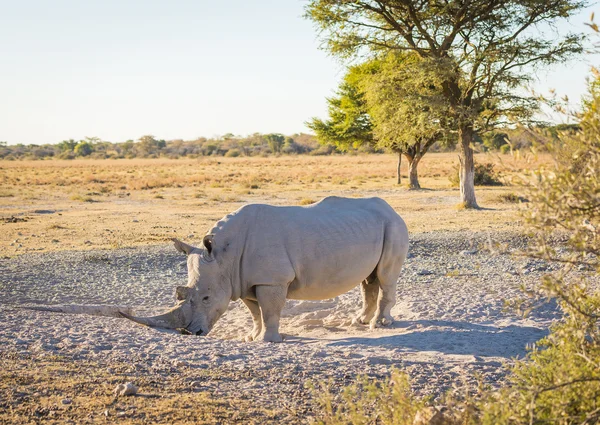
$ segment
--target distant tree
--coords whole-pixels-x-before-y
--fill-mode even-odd
[[[363,58],[367,55],[377,56],[384,52],[406,51],[415,53],[438,69],[437,73],[445,77],[442,83],[444,97],[449,106],[450,118],[457,123],[458,138],[460,142],[460,192],[463,205],[469,208],[477,208],[474,186],[473,142],[476,133],[482,133],[495,125],[531,117],[537,105],[537,98],[521,94],[518,89],[534,77],[530,66],[561,62],[583,51],[581,35],[550,35],[539,27],[543,24],[551,24],[574,15],[586,5],[586,0],[496,0],[492,1],[438,0],[425,1],[371,0],[358,1],[344,0],[310,0],[306,8],[306,15],[318,25],[326,50],[342,58]]]
[[[94,150],[93,145],[87,141],[82,140],[76,145],[74,149],[74,153],[78,156],[89,156]]]
[[[387,148],[398,154],[397,183],[401,183],[401,166],[402,154],[407,158],[409,165],[409,188],[420,188],[417,168],[421,159],[433,144],[447,139],[450,126],[444,100],[441,95],[441,82],[434,69],[428,68],[426,62],[414,54],[392,53],[349,68],[341,84],[336,97],[329,98],[329,119],[325,121],[315,117],[306,125],[314,131],[321,142],[332,142],[342,151],[368,145],[376,149]]]
[[[138,145],[136,146],[136,150],[138,155],[143,157],[150,156],[155,156],[159,154],[161,150],[166,147],[166,140],[157,140],[154,136],[150,135],[146,135],[141,137],[140,137]]]
[[[378,147],[386,147],[405,156],[409,164],[409,188],[420,189],[418,177],[418,165],[423,157],[436,142],[451,143],[450,135],[456,127],[449,113],[448,105],[442,94],[442,86],[443,80],[434,66],[414,53],[400,52],[402,53],[389,53],[383,58],[377,60],[378,66],[376,72],[367,72],[362,85],[373,127],[374,134]]]
[[[274,133],[270,134],[268,134],[264,136],[267,142],[269,147],[273,153],[280,153],[284,142],[285,138],[282,134]]]
[[[314,131],[321,144],[333,143],[339,150],[344,151],[367,144],[374,144],[373,127],[362,88],[361,83],[367,72],[376,71],[377,63],[371,63],[350,67],[343,79],[334,97],[327,98],[329,119],[324,121],[316,117],[305,123],[309,128]]]
[[[68,139],[70,140],[64,140],[58,144],[58,147],[62,153],[63,152],[73,151],[78,143],[78,142],[73,139]]]

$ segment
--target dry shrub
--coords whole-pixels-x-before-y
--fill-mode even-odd
[[[477,186],[500,186],[504,184],[501,181],[501,175],[495,169],[495,165],[492,163],[488,163],[484,164],[475,164],[474,169],[474,184]],[[458,187],[460,183],[459,171],[459,167],[457,164],[453,169],[452,173],[449,177],[450,184],[454,187]]]

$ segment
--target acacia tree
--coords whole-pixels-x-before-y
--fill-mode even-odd
[[[448,142],[453,125],[448,119],[448,109],[441,93],[441,81],[434,67],[414,53],[397,53],[393,52],[378,61],[377,72],[368,73],[362,81],[363,92],[368,105],[368,111],[373,123],[373,131],[378,146],[387,147],[402,154],[407,158],[409,167],[409,188],[420,189],[417,169],[419,162],[435,142]]]
[[[315,117],[306,125],[313,130],[322,143],[332,142],[342,151],[365,145],[370,145],[377,149],[387,148],[398,154],[397,183],[401,183],[401,168],[402,154],[407,158],[409,171],[409,188],[420,189],[417,167],[422,157],[435,142],[442,140],[447,132],[441,124],[445,113],[441,107],[439,85],[433,73],[424,66],[424,61],[414,54],[389,54],[383,57],[367,61],[362,64],[350,67],[340,86],[336,97],[329,98],[329,119],[325,121]]]
[[[333,143],[342,151],[368,144],[374,144],[373,127],[367,108],[366,101],[360,87],[360,83],[366,72],[370,72],[369,68],[373,68],[373,62],[358,66],[350,67],[343,79],[334,97],[327,98],[329,119],[325,121],[315,117],[305,124],[315,132],[318,139],[321,143]]]
[[[461,200],[465,207],[477,208],[474,185],[473,141],[476,133],[481,133],[495,125],[530,116],[537,103],[535,98],[522,94],[517,90],[532,79],[531,66],[552,64],[566,60],[582,51],[582,36],[578,34],[561,35],[548,33],[543,26],[571,16],[586,5],[586,0],[333,0],[311,0],[306,7],[306,16],[317,24],[327,49],[333,54],[347,59],[393,51],[410,51],[431,62],[445,78],[442,85],[443,95],[449,106],[452,120],[457,123],[458,138],[460,142],[460,186]]]

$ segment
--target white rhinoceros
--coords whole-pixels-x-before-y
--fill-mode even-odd
[[[122,312],[123,316],[148,326],[177,329],[196,335],[207,335],[227,308],[230,301],[242,299],[252,315],[254,327],[246,339],[280,342],[279,321],[286,299],[317,300],[332,298],[350,290],[362,282],[363,308],[355,320],[361,323],[370,323],[371,327],[391,324],[393,320],[390,311],[395,303],[397,282],[409,245],[407,228],[401,217],[383,200],[378,198],[356,199],[328,197],[313,205],[284,207],[259,204],[246,205],[219,221],[203,239],[204,248],[197,248],[174,239],[176,249],[187,255],[188,285],[176,288],[178,304],[164,315],[150,317],[136,317]]]

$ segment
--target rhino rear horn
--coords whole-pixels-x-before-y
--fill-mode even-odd
[[[194,247],[183,242],[175,238],[172,239],[172,240],[177,251],[184,253],[188,255],[195,249]]]

